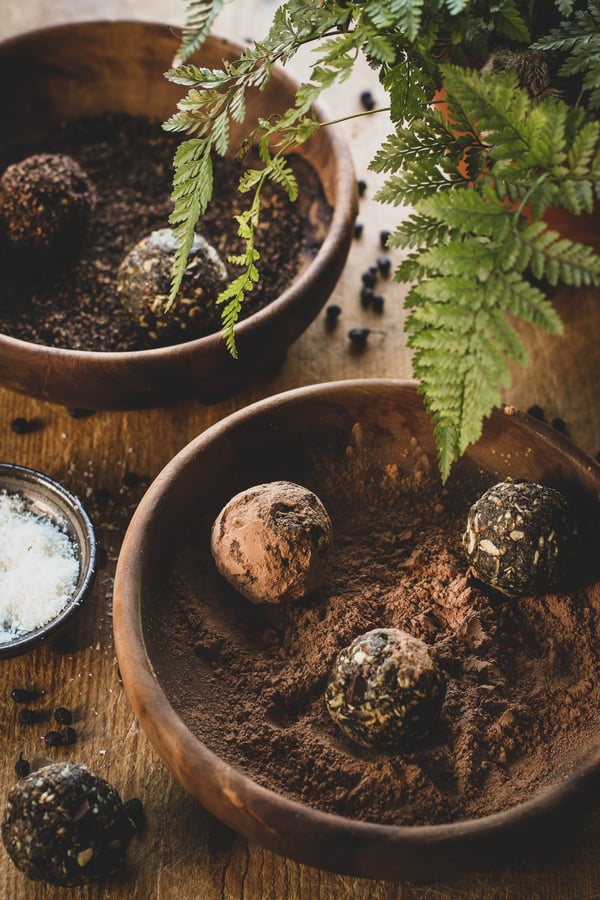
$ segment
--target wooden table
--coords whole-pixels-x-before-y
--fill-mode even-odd
[[[100,544],[106,555],[84,616],[72,635],[73,645],[61,654],[49,646],[1,664],[0,801],[15,781],[14,764],[21,751],[36,767],[67,756],[85,763],[114,784],[125,800],[136,795],[143,800],[147,822],[142,836],[133,838],[126,868],[104,884],[69,891],[28,882],[0,850],[0,896],[12,900],[40,898],[179,898],[183,900],[338,900],[454,898],[574,898],[600,897],[600,814],[590,817],[572,845],[543,859],[489,875],[469,875],[449,885],[417,885],[352,879],[318,871],[276,856],[234,834],[187,797],[158,758],[134,718],[120,682],[112,634],[111,611],[112,581],[120,544],[130,516],[148,484],[171,457],[199,432],[238,408],[270,394],[305,384],[355,377],[410,377],[410,356],[403,337],[403,286],[386,284],[384,313],[363,310],[359,303],[360,273],[380,255],[379,231],[392,227],[407,211],[384,208],[372,200],[378,181],[367,169],[373,150],[387,130],[385,115],[346,123],[358,176],[368,183],[358,214],[365,233],[354,243],[345,271],[332,298],[343,310],[339,327],[331,334],[320,316],[290,350],[282,368],[275,375],[265,376],[213,407],[192,401],[157,410],[97,413],[77,419],[66,409],[0,389],[0,427],[2,431],[2,459],[39,469],[60,480],[80,496],[97,525]],[[532,362],[527,372],[516,372],[507,400],[522,408],[540,403],[549,421],[558,416],[567,423],[571,437],[593,457],[600,448],[600,316],[597,292],[565,292],[559,302],[567,326],[564,338],[551,340],[532,333],[527,336]],[[32,0],[19,4],[6,1],[0,22],[0,37],[40,25],[82,18],[131,17],[174,22],[183,20],[183,2],[161,0]],[[239,40],[261,36],[276,4],[269,0],[237,0],[221,14],[216,31]],[[360,92],[369,88],[377,99],[382,93],[373,73],[365,65],[329,99],[337,112],[360,113]],[[41,737],[51,726],[51,711],[61,704],[75,710],[78,742],[68,750],[47,748]],[[33,686],[45,692],[35,706],[46,714],[46,721],[27,727],[17,724],[17,707],[10,698],[12,687]],[[359,324],[371,328],[367,352],[359,356],[349,353],[348,329]],[[10,425],[16,416],[37,422],[37,429],[26,435],[15,434]],[[309,56],[298,60],[294,68],[302,74]]]

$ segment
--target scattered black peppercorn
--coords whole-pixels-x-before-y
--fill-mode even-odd
[[[374,311],[380,313],[383,311],[384,303],[384,297],[378,294],[373,296],[372,301],[372,306]]]
[[[559,432],[563,434],[567,434],[567,426],[564,420],[560,417],[556,417],[552,419],[551,425],[554,429]]]
[[[132,798],[124,803],[124,810],[126,814],[131,821],[134,827],[137,831],[141,831],[144,823],[144,814],[142,801],[138,798]]]
[[[527,413],[533,417],[541,421],[545,421],[545,413],[543,408],[537,404],[534,404],[527,409]]]
[[[126,487],[131,488],[136,487],[142,483],[143,479],[140,475],[132,471],[125,471],[123,478],[123,483]]]
[[[366,328],[354,328],[349,330],[348,337],[352,345],[356,347],[364,347],[370,333],[370,329]]]
[[[357,222],[356,221],[354,228],[354,237],[358,239],[362,236],[363,231],[364,227],[363,223]]]
[[[72,407],[67,408],[68,413],[71,417],[75,419],[79,419],[86,418],[94,414],[94,410],[84,408]]]
[[[33,700],[38,696],[38,692],[34,689],[14,688],[11,692],[11,698],[14,702],[19,704],[31,702]]]
[[[325,310],[326,318],[328,323],[333,323],[337,320],[341,313],[341,309],[338,305],[334,304],[329,304]]]
[[[14,767],[16,775],[21,778],[21,777],[25,777],[30,774],[31,768],[29,761],[23,758],[23,754],[21,753]]]
[[[18,716],[18,720],[19,724],[25,725],[29,725],[34,724],[37,720],[37,714],[31,709],[27,707],[23,707],[19,712]]]
[[[376,104],[375,99],[372,94],[370,90],[366,90],[361,93],[360,98],[361,103],[364,109],[369,111],[374,109]]]
[[[77,733],[75,729],[69,726],[62,729],[59,733],[62,745],[68,746],[75,743],[77,739]]]
[[[389,257],[382,255],[378,257],[377,264],[378,269],[381,275],[385,277],[389,276],[391,268],[391,261]]]
[[[11,427],[13,431],[17,434],[28,434],[32,429],[29,421],[22,417],[16,417],[11,423]]]
[[[368,308],[371,304],[373,300],[374,294],[372,288],[366,286],[362,288],[360,295],[361,304],[364,308]]]
[[[55,730],[51,730],[46,733],[43,737],[43,739],[48,746],[54,747],[61,746],[63,742],[61,734]]]
[[[357,188],[359,196],[362,197],[365,193],[367,186],[366,180],[360,179],[357,182]]]
[[[57,723],[61,725],[69,725],[73,722],[73,717],[72,712],[68,709],[64,707],[58,707],[54,713],[54,718]]]
[[[385,249],[391,233],[387,230],[380,230],[380,244],[383,249]]]
[[[368,270],[362,273],[361,278],[363,285],[370,288],[373,288],[376,282],[376,276],[372,271]]]

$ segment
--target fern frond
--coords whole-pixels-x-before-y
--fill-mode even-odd
[[[187,8],[182,40],[179,50],[179,55],[182,60],[186,60],[201,46],[211,29],[215,19],[223,5],[222,0],[187,0]]]

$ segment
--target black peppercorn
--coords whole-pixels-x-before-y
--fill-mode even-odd
[[[55,730],[51,730],[45,734],[43,738],[45,742],[48,746],[54,747],[61,746],[63,742],[61,734]]]
[[[374,311],[379,313],[383,311],[384,303],[384,297],[378,294],[373,296],[372,301],[372,306]]]
[[[362,273],[361,278],[363,285],[370,288],[374,287],[376,280],[375,274],[372,271],[368,270]]]
[[[16,688],[11,691],[11,699],[16,703],[26,703],[34,700],[37,696],[37,691],[32,689]]]
[[[69,726],[62,729],[59,733],[61,739],[61,743],[66,746],[71,745],[75,743],[77,739],[77,733],[75,729]]]
[[[37,715],[34,711],[27,707],[23,707],[19,712],[18,716],[18,720],[19,724],[26,725],[34,724],[37,720]]]
[[[554,429],[559,432],[563,434],[567,434],[567,426],[565,422],[562,418],[556,417],[552,419],[551,425]]]
[[[380,244],[383,249],[385,249],[391,233],[387,230],[380,230]]]
[[[361,103],[365,110],[369,111],[375,109],[375,100],[370,90],[366,90],[361,93],[360,97]]]
[[[378,269],[382,276],[387,277],[389,276],[391,268],[391,261],[389,257],[383,255],[378,257],[377,264]]]
[[[61,725],[70,725],[73,719],[72,712],[68,709],[64,707],[58,707],[54,713],[54,718],[57,723]]]
[[[366,286],[362,288],[360,295],[361,304],[363,308],[367,308],[371,305],[374,295],[372,288]]]
[[[360,178],[357,182],[357,188],[359,196],[362,197],[366,191],[367,185],[366,181]]]
[[[527,409],[527,413],[533,417],[538,419],[541,421],[545,421],[545,414],[543,409],[539,404],[534,404]]]
[[[356,221],[354,228],[354,237],[358,239],[362,236],[363,231],[364,227],[363,223],[357,222]]]
[[[30,424],[27,419],[22,417],[18,417],[11,421],[11,427],[13,431],[17,434],[28,434],[31,430]]]
[[[367,328],[354,328],[349,330],[348,337],[353,346],[358,347],[362,347],[365,345],[371,330]]]
[[[29,761],[23,758],[23,754],[21,753],[14,767],[16,775],[19,777],[25,777],[30,774],[31,767]]]

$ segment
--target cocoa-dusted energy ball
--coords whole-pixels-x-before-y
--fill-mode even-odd
[[[115,789],[85,766],[67,761],[44,766],[18,782],[9,793],[2,823],[2,837],[4,845],[13,863],[31,879],[61,886],[76,886],[103,878],[115,871],[123,864],[127,847],[135,828]]]
[[[568,574],[572,564],[577,527],[566,498],[557,490],[527,481],[515,482],[506,480],[491,487],[474,503],[469,512],[463,542],[468,559],[477,578],[489,586],[511,597],[527,594],[538,594],[557,588]]]
[[[334,721],[351,739],[364,746],[393,753],[402,750],[410,742],[427,735],[438,717],[446,692],[445,677],[431,656],[427,645],[421,640],[399,629],[393,628],[378,628],[361,635],[339,653],[336,659],[326,689],[325,696],[327,708]]]
[[[47,260],[57,256],[64,256],[74,251],[80,244],[83,232],[95,203],[95,191],[90,178],[75,160],[65,154],[36,154],[11,165],[5,170],[0,180],[0,230],[16,250],[26,254],[32,254],[37,259]]]
[[[212,528],[211,548],[217,567],[223,576],[241,593],[253,603],[278,603],[299,599],[317,589],[324,580],[332,539],[332,522],[320,499],[310,490],[300,485],[285,481],[276,481],[254,486],[234,496],[220,512]]]
[[[227,283],[227,271],[216,250],[201,235],[195,235],[180,289],[173,305],[165,312],[169,296],[176,245],[172,230],[165,228],[153,232],[138,242],[129,252],[119,267],[117,278],[117,287],[123,307],[144,329],[152,341],[161,344],[173,339],[193,338],[218,330],[220,326],[220,309],[215,301]]]

